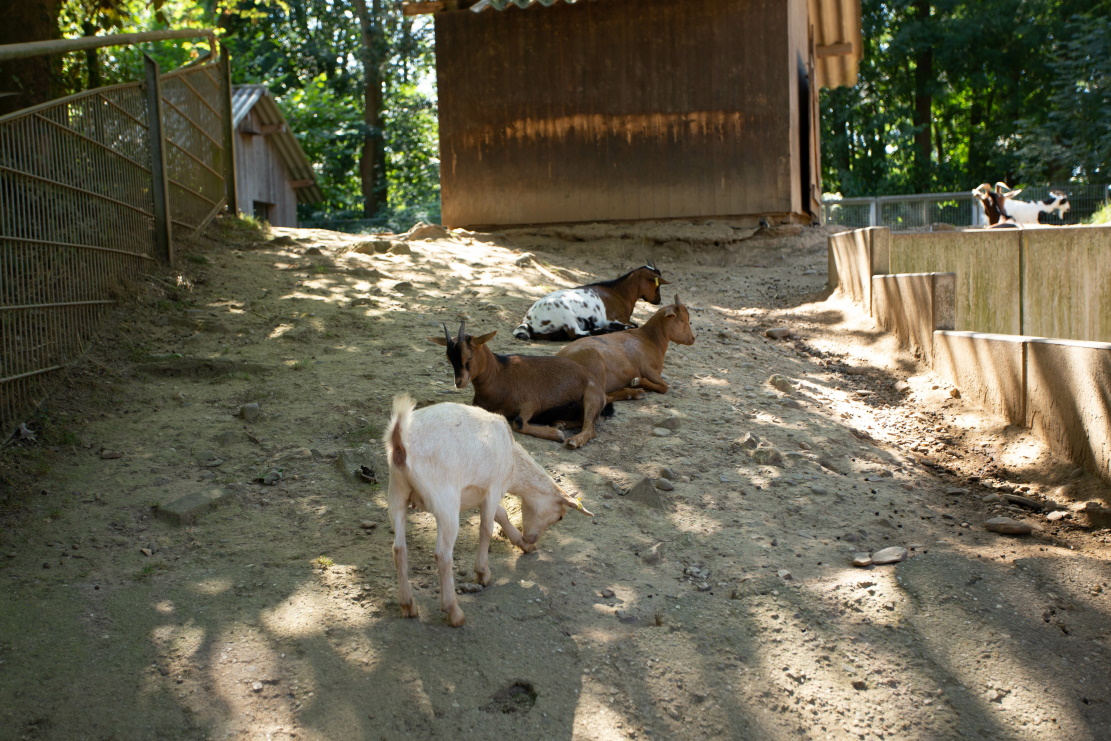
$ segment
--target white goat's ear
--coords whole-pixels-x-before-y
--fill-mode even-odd
[[[497,330],[491,332],[484,335],[478,337],[472,338],[471,343],[475,346],[483,345],[495,336],[497,332]]]
[[[446,338],[440,337],[429,337],[427,338],[431,343],[445,347],[448,345]]]

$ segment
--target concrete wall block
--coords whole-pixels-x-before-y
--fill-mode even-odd
[[[878,275],[891,273],[891,254],[892,234],[889,227],[869,227],[871,243],[871,275]]]
[[[1046,337],[1111,343],[1111,282],[1106,279],[1111,273],[1111,226],[1034,227],[1023,231],[1025,256],[1024,265],[1024,334]]]
[[[827,241],[830,263],[830,285],[850,296],[853,301],[867,307],[870,299],[870,229],[860,229],[831,236]]]
[[[1026,425],[1047,443],[1054,452],[1107,478],[1111,478],[1111,344],[1027,338],[1027,396]]]
[[[988,333],[1021,334],[1021,234],[1016,230],[964,230],[951,232],[921,233],[898,233],[891,235],[890,273],[955,272],[955,313],[953,325],[955,329]]]
[[[936,304],[937,274],[899,274],[872,276],[873,315],[881,326],[895,335],[901,346],[911,348],[929,362],[932,356],[933,337],[938,311]],[[945,274],[949,279],[940,281],[952,283],[953,274]]]
[[[1026,422],[1024,363],[1024,345],[1028,337],[939,330],[933,333],[933,366],[936,371],[960,389],[963,397],[971,400],[982,408],[1003,416],[1009,424],[1022,425]]]

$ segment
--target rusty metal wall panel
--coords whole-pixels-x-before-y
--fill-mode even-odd
[[[787,3],[770,0],[614,0],[476,14],[461,11],[436,16],[440,113],[443,219],[449,225],[509,224],[787,213],[792,210],[791,148],[798,121],[791,121],[791,88],[796,69],[789,36]]]

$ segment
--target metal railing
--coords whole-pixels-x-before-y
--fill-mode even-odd
[[[860,228],[870,226],[886,226],[895,231],[926,228],[943,223],[958,227],[981,226],[986,223],[980,203],[968,192],[903,195],[863,198],[823,199],[823,216],[826,224]],[[1055,214],[1047,215],[1046,224],[1076,224],[1084,222],[1109,200],[1111,185],[1081,185],[1071,184],[1062,186],[1038,186],[1024,187],[1019,199],[1031,201],[1042,200],[1052,190],[1061,190],[1069,195],[1070,209],[1062,219]]]
[[[158,261],[172,262],[172,225],[197,230],[234,199],[229,73],[226,55],[217,61],[212,52],[194,64],[163,76],[148,56],[146,80],[91,90],[0,117],[0,442],[6,439],[50,388],[61,372],[85,351],[107,307],[115,303],[122,287]],[[214,52],[211,30],[191,30],[2,46],[0,59],[168,38],[208,37]]]

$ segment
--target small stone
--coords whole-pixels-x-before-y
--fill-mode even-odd
[[[652,434],[657,437],[667,437],[672,434],[672,430],[662,427],[653,427]]]
[[[273,486],[283,479],[282,471],[275,468],[271,468],[258,479],[263,485]]]
[[[788,570],[784,569],[780,569],[777,573],[779,577],[784,580],[792,580],[793,578],[792,573]]]
[[[256,681],[252,683],[252,691],[256,692],[261,692],[264,686],[262,682]]]
[[[989,531],[1005,534],[1011,534],[1022,535],[1029,534],[1034,530],[1033,526],[1028,523],[1011,519],[1006,517],[997,517],[987,520],[984,524],[985,529]]]
[[[1063,510],[1057,510],[1046,515],[1046,519],[1050,521],[1058,521],[1068,516],[1069,516],[1070,512]]]
[[[615,591],[609,588],[604,588],[600,591],[600,595],[604,598],[613,598],[615,595]]]
[[[811,493],[817,496],[824,496],[829,494],[829,491],[824,487],[817,485],[810,485],[810,489]]]
[[[680,429],[681,423],[680,419],[675,416],[671,416],[662,419],[656,422],[656,427],[664,428],[672,431],[676,431]]]
[[[791,337],[792,331],[786,327],[769,328],[765,333],[766,336],[773,339],[786,339]]]
[[[657,478],[654,483],[655,487],[659,490],[664,491],[673,491],[675,487],[673,483],[669,480],[665,478]]]
[[[664,504],[652,483],[648,478],[644,478],[626,492],[625,497],[631,501],[635,501],[656,509],[664,509]]]
[[[773,374],[768,380],[769,385],[776,389],[785,393],[788,393],[794,390],[794,387],[790,380],[783,376],[778,374]]]
[[[758,464],[781,467],[785,464],[783,456],[779,450],[773,447],[761,447],[755,449],[752,453],[753,460]]]
[[[242,405],[239,409],[239,416],[245,420],[245,421],[252,422],[258,419],[261,413],[260,406],[258,403],[250,403]]]
[[[874,564],[879,565],[902,562],[908,558],[910,552],[905,547],[893,546],[888,548],[883,549],[872,554],[872,560]]]
[[[873,561],[871,557],[868,553],[858,552],[853,555],[851,563],[854,567],[858,567],[863,568],[872,565]]]
[[[961,393],[958,388],[952,388],[949,393],[950,397],[956,399],[961,399]]]
[[[986,503],[993,503],[1001,501],[1002,497],[998,494],[994,493],[990,493],[981,498],[981,502],[982,501]]]
[[[109,450],[103,450],[100,454],[100,459],[118,459],[122,457],[122,453],[117,451]]]
[[[378,523],[371,521],[364,521],[360,523],[360,527],[365,530],[370,530],[374,529],[378,527]]]
[[[139,548],[140,552],[144,555],[148,557],[152,556],[153,555],[153,551],[149,548]]]
[[[706,582],[702,582],[697,585],[698,592],[707,592],[712,588],[710,584]]]
[[[749,432],[734,442],[735,446],[741,449],[752,450],[757,448],[761,440],[753,433]]]
[[[664,466],[660,468],[659,473],[659,477],[673,481],[677,479],[676,473],[669,467]]]
[[[896,392],[904,393],[910,390],[910,384],[905,381],[899,381],[893,385]]]
[[[457,593],[470,594],[482,592],[484,588],[481,584],[474,582],[466,582],[458,585],[456,589]]]
[[[854,680],[852,683],[852,687],[857,690],[862,691],[867,689],[868,687],[866,682],[862,680]]]
[[[969,494],[968,490],[964,488],[953,487],[946,490],[945,494],[949,496],[965,496]]]
[[[642,561],[647,564],[652,565],[659,563],[663,557],[663,543],[657,543],[641,556]]]
[[[515,259],[514,264],[518,267],[523,267],[534,259],[533,253],[524,253],[519,257]]]

